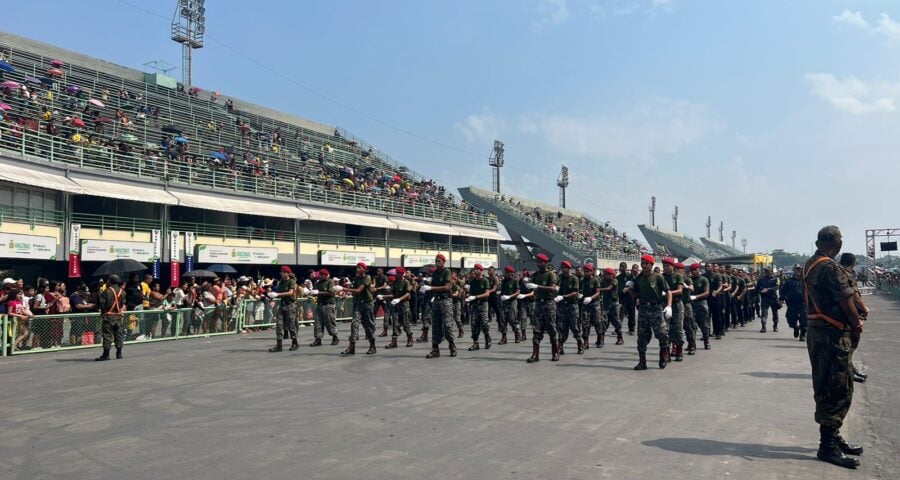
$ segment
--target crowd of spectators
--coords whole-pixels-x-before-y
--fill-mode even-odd
[[[182,118],[151,102],[151,96],[121,88],[114,92],[105,87],[96,92],[68,83],[64,72],[57,78],[36,78],[18,74],[0,74],[0,104],[0,145],[19,150],[24,132],[37,133],[65,143],[72,149],[57,153],[85,154],[87,149],[98,158],[108,158],[112,153],[117,162],[127,164],[113,170],[130,171],[138,169],[132,163],[147,162],[150,172],[163,172],[171,179],[188,181],[211,173],[239,178],[278,180],[312,185],[332,192],[351,192],[358,195],[395,200],[411,206],[423,205],[443,210],[467,212],[484,215],[482,211],[466,203],[432,180],[417,178],[404,167],[391,165],[379,159],[377,151],[372,147],[364,148],[356,141],[343,138],[338,131],[326,142],[314,137],[298,127],[265,126],[259,119],[235,109],[231,98],[220,104],[218,92],[212,92],[208,100],[201,97],[202,88],[193,87],[187,92],[179,91],[193,102],[209,104],[197,106],[198,111],[208,108],[226,112],[233,124],[213,119],[200,125],[171,125],[161,119]],[[23,71],[37,71],[47,66],[24,64],[15,66]],[[31,153],[43,154],[46,148],[32,147]],[[173,173],[191,171],[188,178],[178,177]]]

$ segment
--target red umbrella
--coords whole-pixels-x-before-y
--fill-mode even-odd
[[[61,60],[55,59],[50,62],[50,64],[54,67],[60,67],[66,65]]]
[[[63,71],[57,68],[52,68],[47,71],[47,75],[56,77],[61,76],[63,75]]]
[[[80,118],[74,118],[72,121],[72,125],[76,127],[82,128],[86,126],[85,125],[84,121]]]
[[[402,182],[402,177],[398,176],[400,175],[396,175],[392,177],[394,181],[400,182],[401,180]]]

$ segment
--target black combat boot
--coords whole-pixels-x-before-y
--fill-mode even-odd
[[[799,339],[797,340],[802,341],[806,341],[806,329],[801,327],[800,330]]]
[[[450,339],[448,339],[448,345],[450,353],[450,357],[456,357],[457,355],[457,349],[454,340]]]
[[[124,350],[120,347],[117,347],[116,350],[116,359],[123,359],[123,355],[122,350]]]
[[[276,352],[281,352],[282,350],[282,340],[276,340],[276,344],[275,346],[268,349],[268,351],[273,353]]]
[[[766,323],[764,322],[763,321],[762,326],[760,332],[761,333],[766,333],[767,329],[766,328]]]
[[[589,348],[590,343],[589,340],[589,336],[585,336],[583,337],[582,338],[582,345],[584,350],[588,350]]]
[[[396,348],[398,347],[397,343],[397,339],[396,337],[392,337],[391,342],[384,347],[387,349],[391,349]]]
[[[847,442],[841,435],[839,430],[835,430],[834,436],[838,447],[844,454],[858,456],[863,454],[864,448],[860,445],[852,444]]]
[[[313,342],[309,344],[309,347],[315,347],[323,345],[321,339],[317,338],[313,341]]]
[[[584,353],[584,349],[583,345],[582,340],[580,337],[576,337],[577,347],[577,354],[582,354]]]
[[[661,348],[659,354],[659,360],[658,364],[660,369],[665,369],[667,364],[669,361],[669,347],[667,346]]]
[[[824,426],[820,426],[820,444],[817,453],[817,458],[832,464],[846,468],[855,469],[860,463],[858,459],[846,456],[839,447],[837,438],[835,434],[837,430],[833,428]]]
[[[478,341],[476,339],[471,346],[466,350],[471,351],[475,351],[480,349],[480,346]]]
[[[109,354],[110,350],[109,348],[105,348],[104,347],[102,355],[96,358],[95,357],[95,361],[103,361],[110,360]]]
[[[412,334],[407,334],[407,341],[406,348],[413,347],[414,342]]]
[[[429,354],[427,354],[425,358],[428,359],[436,358],[440,357],[440,353],[439,346],[436,344],[432,344],[432,349]]]
[[[291,351],[295,351],[299,349],[299,343],[297,338],[295,337],[293,338],[292,339],[292,343],[290,348],[288,349]]]
[[[565,353],[563,346],[564,346],[564,342],[563,341],[559,341],[557,344],[556,349],[557,354],[560,356],[564,355]]]
[[[676,345],[674,350],[675,356],[675,357],[674,361],[679,362],[683,361],[683,345]]]
[[[354,342],[350,342],[348,346],[345,350],[340,353],[342,356],[346,356],[355,355],[355,344]]]
[[[492,345],[491,340],[489,333],[485,333],[484,338],[485,336],[485,350],[489,350],[490,349]]]
[[[604,335],[599,332],[597,332],[596,337],[595,347],[598,348],[602,348],[604,345]]]
[[[369,355],[377,353],[377,350],[375,344],[375,340],[374,338],[369,340],[369,348],[366,352],[367,355]]]
[[[464,336],[464,332],[462,326],[458,327],[458,332],[457,337],[459,338],[463,338]]]
[[[710,350],[711,348],[709,337],[704,337],[703,341],[704,343],[704,349],[706,350]]]
[[[557,343],[555,344],[551,344],[551,361],[559,361],[560,357],[560,347],[561,343]]]
[[[643,370],[647,370],[646,357],[646,355],[642,353],[643,354],[639,354],[639,362],[634,368],[634,370],[638,371]]]
[[[793,336],[794,338],[798,338],[799,336],[799,327],[795,326],[793,328]]]
[[[525,341],[527,340],[527,336],[526,332],[527,328],[522,328],[521,331],[521,341]]]
[[[332,340],[331,344],[332,346],[340,344],[339,343],[339,339],[337,335],[336,334],[332,336]]]
[[[429,341],[428,330],[428,328],[423,327],[421,336],[417,338],[416,337],[416,342],[421,343]]]
[[[508,343],[506,333],[501,333],[501,338],[499,342],[498,341],[498,345],[504,345]]]
[[[621,331],[615,333],[617,333],[617,339],[615,344],[618,345],[623,345],[624,343],[623,336]]]
[[[773,321],[772,331],[774,332],[778,332],[778,323],[777,321]]]
[[[527,359],[527,363],[535,363],[540,361],[539,356],[540,347],[538,343],[533,342],[533,352],[532,356]]]
[[[381,337],[386,337],[388,334],[387,328],[386,324],[383,328],[382,332],[377,336]]]

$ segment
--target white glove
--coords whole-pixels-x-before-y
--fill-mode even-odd
[[[585,297],[584,296],[582,293],[581,293],[578,294],[578,298],[579,300]]]
[[[343,287],[339,285],[332,286],[335,293],[339,293],[343,291]]]
[[[430,285],[422,285],[420,289],[421,294],[422,293],[426,293],[433,289],[432,288]]]
[[[697,296],[693,295],[690,296],[690,301],[695,301],[697,300]]]
[[[468,303],[473,301],[477,298],[474,296],[470,295],[465,298],[465,303],[466,301]]]
[[[400,303],[400,299],[394,299],[391,301],[391,305],[396,305]]]
[[[634,284],[634,282],[632,281],[627,281],[625,285],[626,288],[629,289],[633,288]]]
[[[592,302],[593,298],[591,297],[587,297],[583,299],[583,303],[584,305],[588,305]]]
[[[501,297],[501,301],[506,301],[510,299],[510,296],[508,295],[502,295]]]
[[[672,312],[672,307],[670,306],[666,306],[663,311],[665,319],[667,320],[671,319],[673,315]]]
[[[435,299],[433,296],[430,300],[430,303],[434,303]]]
[[[382,301],[384,296],[380,294],[376,296],[376,299],[380,301]]]
[[[517,297],[517,299],[522,300],[526,298],[526,294],[519,294]]]
[[[319,290],[315,290],[309,290],[308,295],[312,296],[316,296],[319,295]]]
[[[554,298],[554,301],[558,303],[562,301],[565,298],[561,295],[559,295]]]
[[[529,277],[524,277],[522,280],[525,282],[530,282],[531,278]]]
[[[465,284],[467,285],[464,285],[464,289],[467,291],[469,291],[471,286],[469,284]]]
[[[553,287],[554,291],[559,292],[560,288],[557,284],[556,286]]]
[[[533,283],[526,283],[526,285],[525,285],[528,289],[532,289],[532,290],[537,288],[538,286],[537,284]]]
[[[278,293],[273,291],[269,291],[267,295],[269,299],[274,299],[278,297]]]
[[[432,278],[430,277],[423,277],[423,282],[425,282],[430,283],[432,280]]]

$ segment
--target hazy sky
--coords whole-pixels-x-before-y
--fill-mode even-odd
[[[569,205],[637,235],[636,224],[647,222],[650,196],[658,197],[657,223],[669,228],[673,206],[680,206],[680,230],[692,236],[704,236],[707,215],[749,240],[749,250],[811,250],[817,228],[834,222],[844,230],[846,249],[863,252],[865,228],[900,227],[895,209],[900,166],[895,160],[900,149],[900,1],[547,0],[442,2],[413,0],[289,2],[209,1],[206,47],[196,52],[194,78],[197,85],[329,124],[340,125],[418,171],[453,187],[473,184],[489,188],[491,177],[487,161],[494,137],[506,142],[505,191],[556,204],[556,178],[563,163],[570,168]],[[127,0],[146,12],[118,0],[61,1],[47,0],[4,5],[3,29],[136,68],[153,59],[180,65],[180,47],[167,38],[175,0]]]

